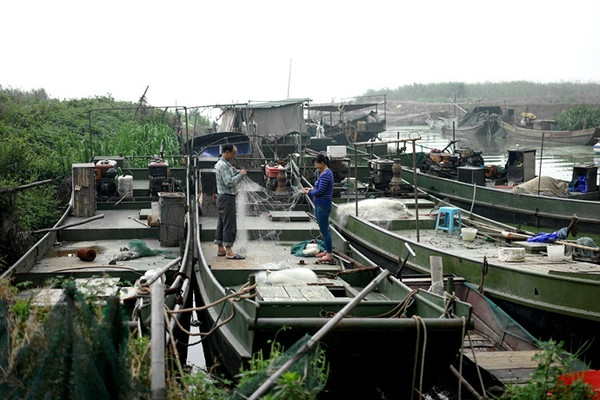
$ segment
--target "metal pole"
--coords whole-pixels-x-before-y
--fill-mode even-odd
[[[540,155],[540,162],[539,169],[538,182],[537,195],[539,195],[540,191],[541,180],[542,172],[542,165],[543,155],[544,141],[545,133],[543,130],[542,132],[541,150]]]
[[[388,277],[392,273],[386,269],[380,272],[378,276],[373,279],[370,283],[347,304],[331,319],[322,327],[300,348],[296,354],[285,363],[266,380],[248,399],[251,400],[256,400],[266,393],[273,384],[295,363],[323,337],[332,329],[368,294],[375,289],[378,284]]]
[[[416,162],[416,139],[412,139],[413,157],[413,178],[414,188],[415,210],[415,220],[416,228],[417,242],[420,242],[419,219],[418,195],[417,183]]]
[[[88,120],[89,136],[90,142],[89,146],[90,152],[90,161],[92,161],[94,156],[93,153],[93,145],[92,130],[91,115],[92,111],[90,108],[88,111]]]
[[[354,143],[354,148],[355,168],[355,177],[354,175],[355,180],[354,184],[355,198],[355,214],[358,218],[358,192],[357,188],[358,178],[357,176],[358,172],[357,166],[358,164],[358,160],[357,145],[358,144]]]
[[[165,360],[165,330],[164,307],[165,302],[164,295],[165,286],[161,281],[157,281],[152,285],[151,304],[151,388],[153,400],[166,400]]]

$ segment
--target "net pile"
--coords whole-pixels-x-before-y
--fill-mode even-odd
[[[294,373],[301,378],[304,389],[314,396],[306,398],[313,398],[324,389],[328,375],[328,366],[324,358],[324,351],[317,345],[310,349],[296,362],[286,371]],[[244,380],[230,393],[229,400],[235,400],[246,399],[251,395],[275,372],[290,359],[310,340],[310,336],[307,334],[286,351],[271,359],[267,367],[259,371],[250,378]],[[276,393],[279,389],[276,384],[265,396],[274,396],[271,398],[290,398],[281,393]]]
[[[14,327],[17,322],[8,318],[7,303],[4,299],[0,303],[0,332],[1,348],[0,367],[2,371],[0,383],[0,391],[5,398],[18,399],[111,399],[142,398],[143,390],[139,385],[132,383],[128,359],[128,329],[121,323],[124,317],[117,298],[109,300],[100,320],[94,313],[82,295],[72,286],[65,288],[66,304],[58,304],[51,309],[40,328],[27,340],[22,340],[22,344],[13,348],[8,344],[18,342]],[[12,351],[12,361],[7,357]]]
[[[375,199],[366,199],[358,202],[358,216],[366,220],[377,224],[385,228],[388,228],[392,220],[404,217],[410,216],[411,214],[407,207],[401,202],[395,199],[389,198],[379,198]],[[337,217],[341,224],[345,226],[349,215],[356,215],[356,207],[355,203],[347,203],[338,206],[336,213]]]

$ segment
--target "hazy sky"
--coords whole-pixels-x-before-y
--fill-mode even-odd
[[[600,0],[547,1],[375,0],[318,1],[204,0],[189,1],[119,0],[92,1],[6,0],[0,6],[0,35],[1,39],[0,86],[25,90],[44,88],[51,97],[63,99],[111,94],[117,100],[137,101],[148,85],[147,98],[150,104],[191,106],[248,101],[280,100],[288,97],[308,97],[317,103],[361,94],[369,89],[394,88],[405,84],[455,81],[470,82],[525,80],[544,82],[570,81],[600,82]]]

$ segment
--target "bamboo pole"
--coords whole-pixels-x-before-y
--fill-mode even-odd
[[[295,363],[323,337],[332,329],[368,294],[377,287],[378,284],[388,277],[392,273],[388,270],[382,270],[377,277],[376,277],[332,318],[324,325],[298,350],[296,354],[285,363],[268,378],[248,399],[251,400],[256,400],[266,393],[275,382]]]
[[[30,188],[39,186],[51,183],[53,179],[48,179],[46,180],[40,181],[15,187],[5,188],[0,189],[0,195],[8,193],[11,193],[28,189]]]
[[[104,218],[104,214],[100,214],[80,221],[64,225],[57,227],[40,229],[32,232],[33,234],[44,233],[52,231],[57,231],[65,229],[71,227],[80,225],[99,219]]]
[[[567,246],[578,248],[583,250],[587,250],[596,252],[600,252],[600,248],[596,247],[587,246],[562,240],[557,240],[552,244],[561,244]],[[465,218],[461,221],[490,230],[501,233],[506,232],[506,231],[501,229],[490,226],[470,219]],[[513,238],[525,240],[529,238],[535,236],[521,233],[509,232],[510,238]],[[503,236],[507,239],[509,237]]]

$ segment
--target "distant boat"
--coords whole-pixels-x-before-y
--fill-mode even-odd
[[[543,136],[544,141],[574,145],[593,145],[600,136],[600,128],[591,128],[579,130],[555,130],[556,125],[554,121],[544,120],[534,124],[530,124],[530,127],[525,127],[499,120],[499,127],[512,137],[526,139],[540,144]]]

